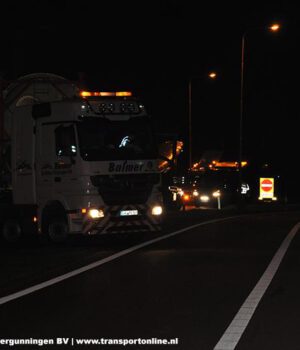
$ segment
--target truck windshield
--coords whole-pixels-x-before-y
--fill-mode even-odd
[[[83,159],[89,161],[135,159],[140,159],[155,158],[157,154],[153,131],[148,117],[133,117],[125,121],[112,121],[102,118],[90,118],[78,123],[77,122],[79,144],[80,154]]]

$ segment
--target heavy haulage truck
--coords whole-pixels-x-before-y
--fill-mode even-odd
[[[46,235],[53,241],[64,241],[70,233],[93,234],[159,230],[163,209],[161,189],[161,176],[158,166],[157,147],[151,121],[143,105],[128,92],[99,92],[81,91],[76,84],[60,76],[44,73],[27,75],[9,84],[3,93],[4,108],[0,166],[0,213],[1,235],[8,240],[15,240],[21,236],[23,232],[35,230]]]

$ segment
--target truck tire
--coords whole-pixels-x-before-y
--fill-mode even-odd
[[[68,237],[68,226],[66,221],[62,218],[56,217],[58,218],[53,217],[55,218],[50,219],[47,226],[47,231],[46,233],[49,240],[54,243],[61,243],[66,241]]]
[[[2,226],[1,233],[2,237],[6,242],[13,243],[17,242],[21,238],[22,234],[22,229],[20,223],[17,221],[19,220],[9,219],[4,222]]]
[[[56,205],[51,205],[45,208],[43,213],[42,224],[42,231],[50,242],[55,243],[62,243],[67,240],[69,231],[68,228],[67,220],[64,209],[62,206],[55,204]]]

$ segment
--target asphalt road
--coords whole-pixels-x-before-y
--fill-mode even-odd
[[[172,214],[161,234],[125,237],[102,237],[74,238],[62,246],[54,246],[35,240],[29,240],[14,246],[1,246],[0,252],[0,349],[14,349],[6,343],[10,339],[48,339],[59,342],[58,338],[68,338],[69,345],[14,346],[23,349],[33,349],[37,348],[54,349],[80,348],[85,349],[116,348],[151,349],[202,350],[218,348],[243,349],[300,349],[300,283],[299,279],[300,259],[300,233],[295,235],[283,250],[282,243],[300,219],[300,211],[281,211],[240,215],[234,212],[193,210],[189,212]],[[76,345],[78,339],[96,340],[107,339],[177,339],[178,345],[116,345],[112,346],[96,345]],[[268,283],[262,295],[255,294],[256,307],[252,307],[252,313],[246,324],[240,314],[241,308],[270,265],[273,272],[267,276]],[[244,325],[235,347],[227,339],[236,338],[235,328],[220,348],[219,342],[237,314]],[[278,271],[271,263],[279,248],[283,258],[278,263]],[[13,294],[19,291],[24,291],[23,295]],[[86,271],[77,270],[85,265]],[[73,276],[65,275],[73,271]],[[63,276],[59,282],[57,276]]]

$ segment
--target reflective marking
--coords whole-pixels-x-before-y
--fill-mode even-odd
[[[257,306],[272,280],[288,248],[290,244],[300,227],[300,222],[298,222],[292,229],[282,243],[262,276],[232,321],[219,341],[214,348],[214,350],[233,350],[237,345],[241,337],[254,313]]]
[[[105,264],[109,262],[133,252],[137,250],[171,237],[189,230],[193,229],[197,227],[220,222],[228,220],[233,219],[239,218],[241,216],[230,217],[211,220],[196,224],[165,235],[142,243],[121,251],[110,256],[97,261],[57,277],[51,279],[20,291],[0,298],[0,305],[4,304],[13,300],[17,299],[53,285],[80,274]]]

